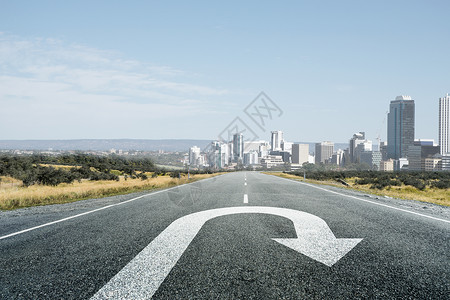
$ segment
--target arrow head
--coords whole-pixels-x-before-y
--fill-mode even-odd
[[[329,239],[307,239],[303,238],[289,239],[274,239],[273,240],[309,257],[330,267],[338,261],[359,243],[363,239],[345,239],[347,238],[327,240]]]

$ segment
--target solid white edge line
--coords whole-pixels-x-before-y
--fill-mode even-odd
[[[450,223],[450,221],[431,216],[411,211],[405,209],[399,208],[385,204],[372,201],[354,196],[344,194],[333,191],[323,188],[310,184],[295,180],[281,177],[274,175],[270,175],[281,179],[296,183],[302,184],[314,188],[336,194],[342,196],[351,198],[362,201],[381,206],[397,210],[416,215],[447,223]]]
[[[143,195],[121,202],[114,204],[109,205],[89,211],[72,216],[61,219],[43,224],[13,233],[5,235],[0,237],[0,240],[25,233],[31,231],[44,227],[52,225],[66,221],[72,219],[86,215],[112,207],[117,206],[140,199],[144,197],[151,196],[177,188],[183,186],[195,183],[201,181],[206,181],[214,178],[220,176],[225,175],[223,174],[216,176],[197,181],[176,186],[170,188],[157,191],[153,192]]]

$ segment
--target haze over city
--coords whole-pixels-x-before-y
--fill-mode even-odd
[[[364,131],[369,139],[386,139],[386,112],[397,95],[409,95],[415,100],[416,110],[415,138],[438,140],[438,99],[449,92],[448,71],[450,67],[449,39],[448,13],[450,6],[449,1],[380,1],[374,2],[348,1],[312,3],[290,1],[281,3],[254,1],[228,3],[134,1],[130,2],[90,1],[63,2],[55,1],[1,1],[0,24],[0,139],[89,139],[100,138],[181,139],[214,139],[235,117],[244,115],[243,110],[263,90],[283,111],[283,116],[272,121],[269,127],[283,130],[291,141],[322,141],[347,142],[354,132]]]

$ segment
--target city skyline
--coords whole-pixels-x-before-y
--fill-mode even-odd
[[[2,1],[0,16],[0,139],[118,139],[123,138],[146,139],[212,139],[236,117],[242,116],[244,108],[263,90],[283,110],[283,115],[269,124],[273,128],[282,128],[291,135],[285,137],[293,141],[348,141],[347,132],[365,131],[367,138],[374,140],[379,136],[386,141],[386,104],[394,95],[410,94],[416,102],[416,137],[438,140],[437,99],[449,92],[447,74],[450,64],[448,52],[450,30],[446,22],[450,4],[446,1],[436,1],[431,4],[419,1],[406,1],[366,3],[351,1],[312,3],[293,1],[278,3],[263,2],[191,3],[175,2],[170,4],[153,2],[111,3],[107,1],[57,2],[53,1],[23,2]]]
[[[409,96],[401,95],[390,101],[388,114],[387,131],[387,141],[382,141],[379,135],[377,138],[378,142],[376,149],[372,140],[368,139],[364,131],[354,133],[344,148],[336,147],[334,141],[315,142],[313,152],[309,144],[292,142],[284,138],[284,130],[271,130],[269,142],[265,140],[246,139],[243,133],[249,128],[239,128],[238,123],[231,122],[228,128],[228,135],[236,131],[229,140],[221,139],[212,141],[210,147],[206,147],[202,154],[204,158],[193,166],[201,168],[210,167],[217,169],[237,169],[245,167],[269,169],[273,167],[282,168],[287,171],[300,169],[306,163],[323,166],[327,165],[332,168],[342,168],[390,171],[421,171],[433,171],[450,170],[450,154],[449,150],[450,132],[450,109],[449,105],[450,97],[448,92],[445,97],[439,99],[439,145],[432,139],[415,139],[415,101]],[[197,146],[189,149],[189,164],[192,165],[192,152],[200,151]],[[261,117],[261,121],[268,116],[260,113],[258,109],[255,115]],[[263,105],[255,107],[270,111],[270,106]]]

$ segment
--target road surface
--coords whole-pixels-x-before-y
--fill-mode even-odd
[[[255,172],[237,172],[162,191],[82,201],[69,204],[40,207],[0,213],[0,299],[148,299],[151,295],[155,299],[320,299],[358,298],[448,299],[450,292],[450,226],[449,209],[427,204],[389,199],[373,199],[353,192],[330,187],[309,185]],[[329,250],[320,240],[324,237],[337,239]],[[346,243],[346,249],[339,255],[332,252]]]

